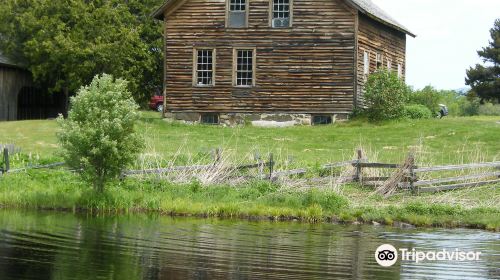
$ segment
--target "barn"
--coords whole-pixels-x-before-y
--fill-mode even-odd
[[[57,117],[58,114],[63,112],[65,107],[65,99],[63,94],[51,93],[34,85],[31,73],[23,67],[19,65],[0,53],[0,121],[7,121],[33,119],[44,119]]]

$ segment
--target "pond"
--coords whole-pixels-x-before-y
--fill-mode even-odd
[[[182,218],[154,215],[139,214],[95,216],[86,214],[0,210],[0,279],[7,279],[500,279],[500,234],[476,230],[454,229],[400,229],[389,227],[357,225],[312,224],[275,222]],[[427,261],[419,262],[398,260],[392,267],[381,267],[375,260],[375,250],[381,244],[391,244],[397,248],[416,248],[420,250],[450,250],[481,251],[480,259],[476,261]]]

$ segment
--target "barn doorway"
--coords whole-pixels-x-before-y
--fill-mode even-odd
[[[59,113],[64,113],[66,99],[63,93],[49,93],[34,87],[23,87],[18,94],[18,102],[17,119],[22,120],[41,119],[56,118]]]

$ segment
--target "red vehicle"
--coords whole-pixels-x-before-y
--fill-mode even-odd
[[[162,93],[156,93],[156,94],[152,96],[150,100],[149,105],[150,108],[159,112],[162,112],[163,110],[163,103],[164,105],[163,95],[160,94]]]

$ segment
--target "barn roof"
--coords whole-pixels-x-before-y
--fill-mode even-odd
[[[7,57],[5,56],[0,52],[0,66],[6,66],[20,68],[20,66],[19,65],[15,63]]]
[[[355,7],[358,11],[383,24],[413,37],[417,36],[407,28],[395,20],[384,11],[376,5],[370,0],[345,0],[350,4]],[[178,0],[166,0],[163,5],[156,10],[152,15],[155,19],[163,20],[165,10],[174,7],[180,7],[174,5]],[[187,0],[179,0],[185,2]]]

